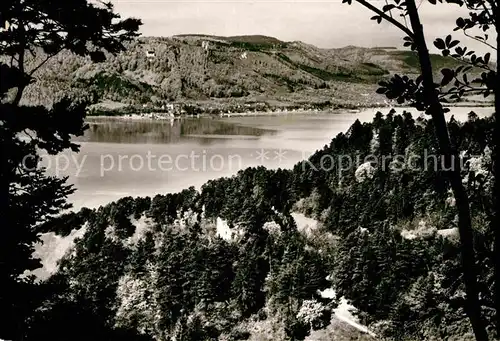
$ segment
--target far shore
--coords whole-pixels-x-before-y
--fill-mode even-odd
[[[104,119],[126,120],[169,121],[190,118],[220,118],[243,117],[274,116],[285,115],[310,114],[352,114],[354,115],[366,110],[387,110],[393,107],[395,110],[402,109],[409,109],[409,106],[389,106],[367,107],[362,107],[354,109],[335,108],[325,109],[301,109],[273,111],[240,112],[215,114],[202,113],[191,115],[184,114],[173,116],[168,116],[157,113],[143,114],[101,115],[88,115],[86,120],[97,121]],[[487,103],[483,103],[461,102],[463,103],[449,104],[445,105],[445,107],[453,108],[454,107],[468,108],[489,107],[494,108],[493,104]]]
[[[283,111],[264,111],[233,113],[211,114],[201,113],[203,114],[189,115],[165,116],[150,114],[134,114],[112,115],[88,115],[86,119],[94,119],[98,120],[102,118],[108,119],[131,120],[163,120],[167,121],[172,120],[190,118],[219,118],[242,117],[272,116],[285,115],[310,114],[322,114],[326,113],[335,114],[340,112],[345,113],[350,113],[355,114],[360,112],[364,109],[342,109],[320,110],[312,110],[309,109],[305,110]]]

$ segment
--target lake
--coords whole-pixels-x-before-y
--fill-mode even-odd
[[[84,136],[78,139],[81,145],[81,152],[77,154],[68,152],[56,158],[46,158],[44,163],[49,169],[49,173],[67,176],[78,190],[69,198],[76,208],[84,207],[96,207],[126,196],[151,196],[179,191],[190,186],[199,187],[208,180],[235,174],[238,170],[252,166],[264,166],[268,168],[289,168],[321,148],[340,132],[345,132],[355,120],[370,121],[378,110],[387,113],[389,109],[364,109],[361,113],[327,113],[313,112],[304,114],[292,113],[275,115],[220,118],[208,118],[155,121],[105,118],[89,118],[89,128]],[[465,120],[472,109],[480,116],[491,115],[493,108],[476,108],[456,107],[447,116],[454,115],[457,120]]]

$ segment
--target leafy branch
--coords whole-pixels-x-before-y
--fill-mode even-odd
[[[390,11],[395,8],[403,9],[399,6],[393,5],[394,4],[385,5],[383,9],[381,10],[365,0],[354,0],[355,1],[360,4],[377,14],[378,15],[373,17],[370,19],[375,20],[379,23],[384,19],[392,24],[401,30],[409,36],[409,37],[413,37],[413,32],[407,27],[400,22],[393,18],[392,15],[393,14],[389,15],[386,13]],[[342,0],[342,3],[346,3],[351,5],[353,0],[347,0]],[[395,0],[398,2],[401,0]]]

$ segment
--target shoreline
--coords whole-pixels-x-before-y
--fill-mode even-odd
[[[172,117],[170,116],[166,116],[154,117],[154,115],[148,114],[134,114],[112,115],[88,115],[86,119],[98,120],[102,118],[103,119],[130,120],[138,120],[171,121],[182,119],[212,118],[214,119],[221,118],[244,117],[278,116],[312,114],[310,115],[319,114],[337,114],[338,112],[356,114],[367,108],[362,108],[360,109],[343,109],[321,110],[306,110],[284,111],[276,111],[272,112],[264,111],[251,112],[233,113],[225,113],[216,115],[212,114],[182,115]]]
[[[359,107],[354,109],[338,108],[332,108],[324,110],[316,109],[307,109],[272,111],[265,111],[225,113],[217,114],[202,113],[198,114],[169,116],[159,115],[157,113],[143,114],[100,115],[87,115],[85,120],[94,121],[114,119],[121,121],[137,121],[141,120],[148,121],[164,121],[169,122],[182,119],[190,119],[209,118],[214,119],[221,118],[244,117],[284,116],[293,115],[303,115],[330,114],[334,115],[341,114],[350,114],[355,115],[364,111],[372,109],[377,110],[396,109],[394,110],[412,108],[407,106],[396,106],[386,105],[388,106]],[[464,102],[464,103],[442,105],[446,108],[494,108],[494,104]]]

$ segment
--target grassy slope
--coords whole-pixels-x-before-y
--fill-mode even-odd
[[[396,57],[396,58],[400,60],[410,69],[415,70],[419,68],[419,64],[418,57],[416,52],[410,51],[395,51],[391,53]],[[432,66],[437,70],[435,71],[445,68],[453,68],[462,64],[450,57],[443,57],[442,55],[430,54]]]

